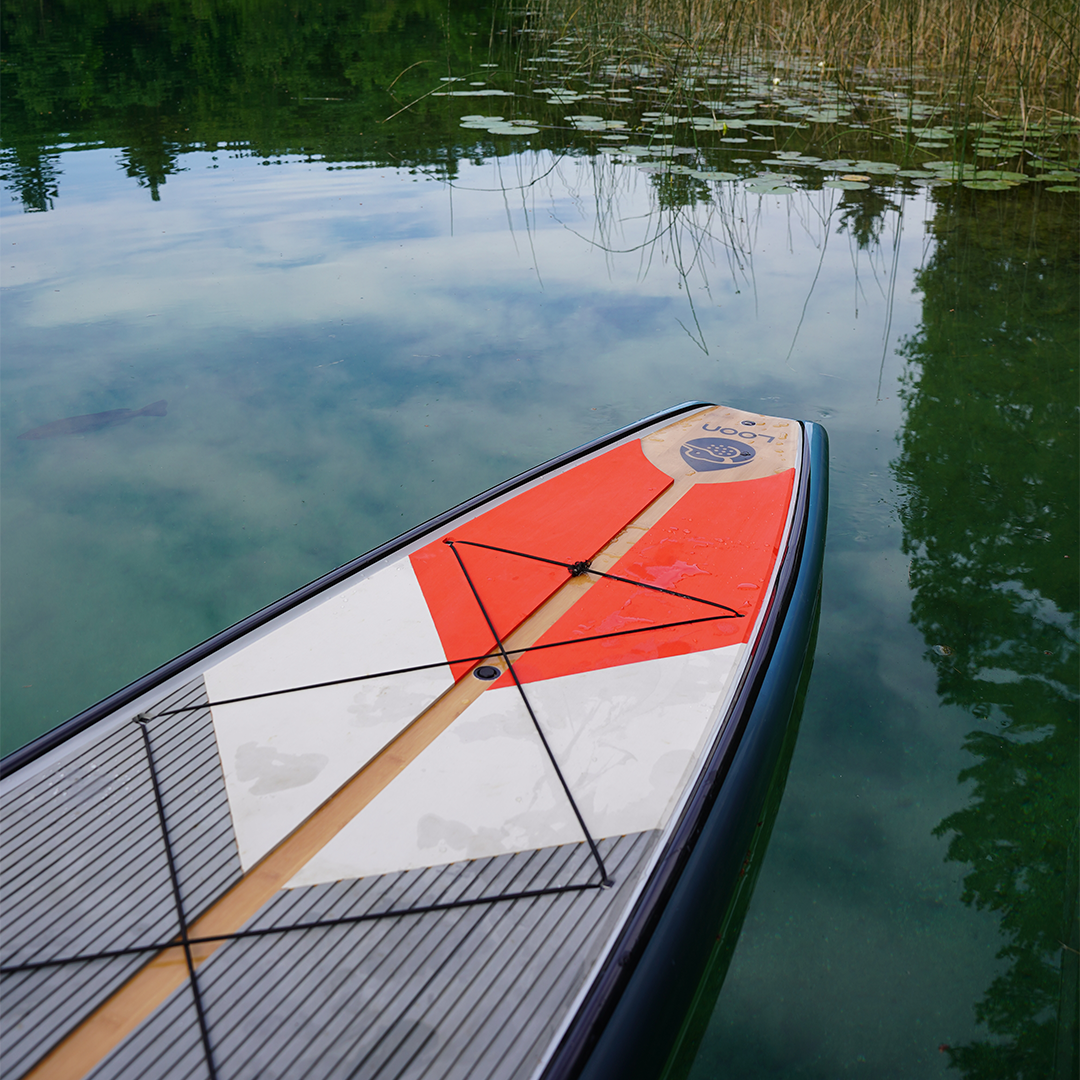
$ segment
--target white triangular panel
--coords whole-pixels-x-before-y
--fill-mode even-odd
[[[527,685],[527,692],[592,835],[613,836],[665,827],[702,752],[720,706],[725,702],[747,646],[738,645],[570,675]]]
[[[296,827],[453,682],[449,667],[444,667],[213,707],[212,713],[242,865],[246,871]],[[445,659],[433,622],[407,558],[403,558],[306,609],[206,670],[205,678],[211,702],[265,691],[396,669]]]
[[[555,772],[516,689],[490,689],[471,705],[342,831],[288,883],[292,887],[448,863],[579,841],[584,838]]]
[[[487,690],[288,883],[297,887],[535,849],[584,839],[573,810],[516,687]],[[740,645],[525,684],[526,692],[592,837],[612,836],[663,827],[678,800],[736,674],[745,646]]]

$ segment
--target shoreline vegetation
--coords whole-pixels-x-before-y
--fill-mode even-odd
[[[780,76],[816,70],[842,92],[856,95],[860,84],[869,81],[915,95],[948,111],[955,127],[990,118],[1017,122],[1022,128],[1049,120],[1080,122],[1080,16],[1074,0],[833,0],[827,4],[811,0],[583,0],[568,6],[564,0],[531,0],[515,14],[526,17],[527,32],[557,36],[571,46],[582,74],[608,64],[617,56],[622,64],[665,68],[675,89],[683,79],[691,80],[699,65],[721,63],[730,70],[771,64]]]
[[[705,196],[701,185],[734,184],[749,194],[790,194],[799,186],[874,193],[849,202],[882,210],[889,187],[953,187],[1000,192],[1033,182],[1052,195],[1077,195],[1080,179],[1080,14],[1068,0],[829,0],[495,0],[489,5],[467,0],[328,0],[312,8],[294,8],[285,0],[146,0],[57,0],[44,10],[33,0],[9,0],[0,19],[4,135],[0,145],[0,179],[29,212],[49,210],[60,194],[60,153],[103,146],[122,148],[123,168],[155,201],[188,152],[260,157],[266,166],[296,154],[334,169],[403,164],[452,180],[463,157],[529,148],[584,155],[655,175],[659,197],[674,206]]]

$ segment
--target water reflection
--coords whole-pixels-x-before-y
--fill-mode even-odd
[[[805,666],[801,676],[788,726],[757,822],[740,871],[734,892],[717,933],[716,940],[689,1010],[665,1064],[660,1080],[684,1080],[692,1074],[696,1058],[708,1033],[708,1027],[737,945],[783,797],[791,761],[798,738],[808,684],[812,673],[821,609],[816,614]]]
[[[431,88],[430,64],[465,72],[498,56],[508,22],[499,8],[463,0],[327,1],[312,8],[271,0],[251,6],[220,0],[192,5],[164,0],[134,6],[124,0],[89,0],[75,4],[16,0],[4,5],[4,117],[5,179],[28,210],[53,208],[62,182],[58,156],[62,147],[104,145],[121,147],[124,172],[158,202],[170,177],[185,169],[184,155],[196,149],[224,155],[239,152],[269,161],[285,154],[317,155],[330,161],[441,163],[453,174],[440,133],[447,100],[423,97]],[[383,123],[387,115],[421,98],[390,130]]]
[[[930,646],[941,701],[961,707],[978,722],[963,742],[973,761],[957,777],[970,792],[970,802],[941,821],[934,834],[949,838],[947,859],[966,865],[962,901],[999,914],[1003,968],[974,1007],[986,1037],[946,1048],[951,1062],[965,1077],[1072,1077],[1077,1070],[1077,798],[1078,540],[1076,259],[1074,218],[1043,204],[996,207],[960,200],[935,221],[936,249],[916,278],[924,296],[921,330],[906,342],[905,421],[895,470],[906,489],[903,550],[911,555],[912,619]]]

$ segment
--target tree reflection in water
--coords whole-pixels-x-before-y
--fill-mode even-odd
[[[973,1080],[1075,1077],[1077,1068],[1077,764],[1077,569],[1078,551],[1076,213],[1032,191],[990,203],[955,192],[948,212],[935,216],[936,249],[917,279],[924,298],[921,331],[906,343],[906,415],[895,472],[907,489],[904,549],[911,557],[912,617],[926,640],[942,702],[963,707],[978,721],[964,741],[974,763],[959,773],[959,783],[973,782],[968,805],[942,820],[934,833],[949,837],[947,859],[968,864],[962,901],[999,913],[1004,967],[974,1008],[987,1038],[945,1049],[954,1068]]]

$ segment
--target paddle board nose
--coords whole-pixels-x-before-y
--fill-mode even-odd
[[[802,427],[796,421],[746,412],[728,407],[719,406],[692,414],[642,439],[642,448],[647,459],[656,467],[674,479],[702,483],[726,483],[770,476],[795,467]]]

